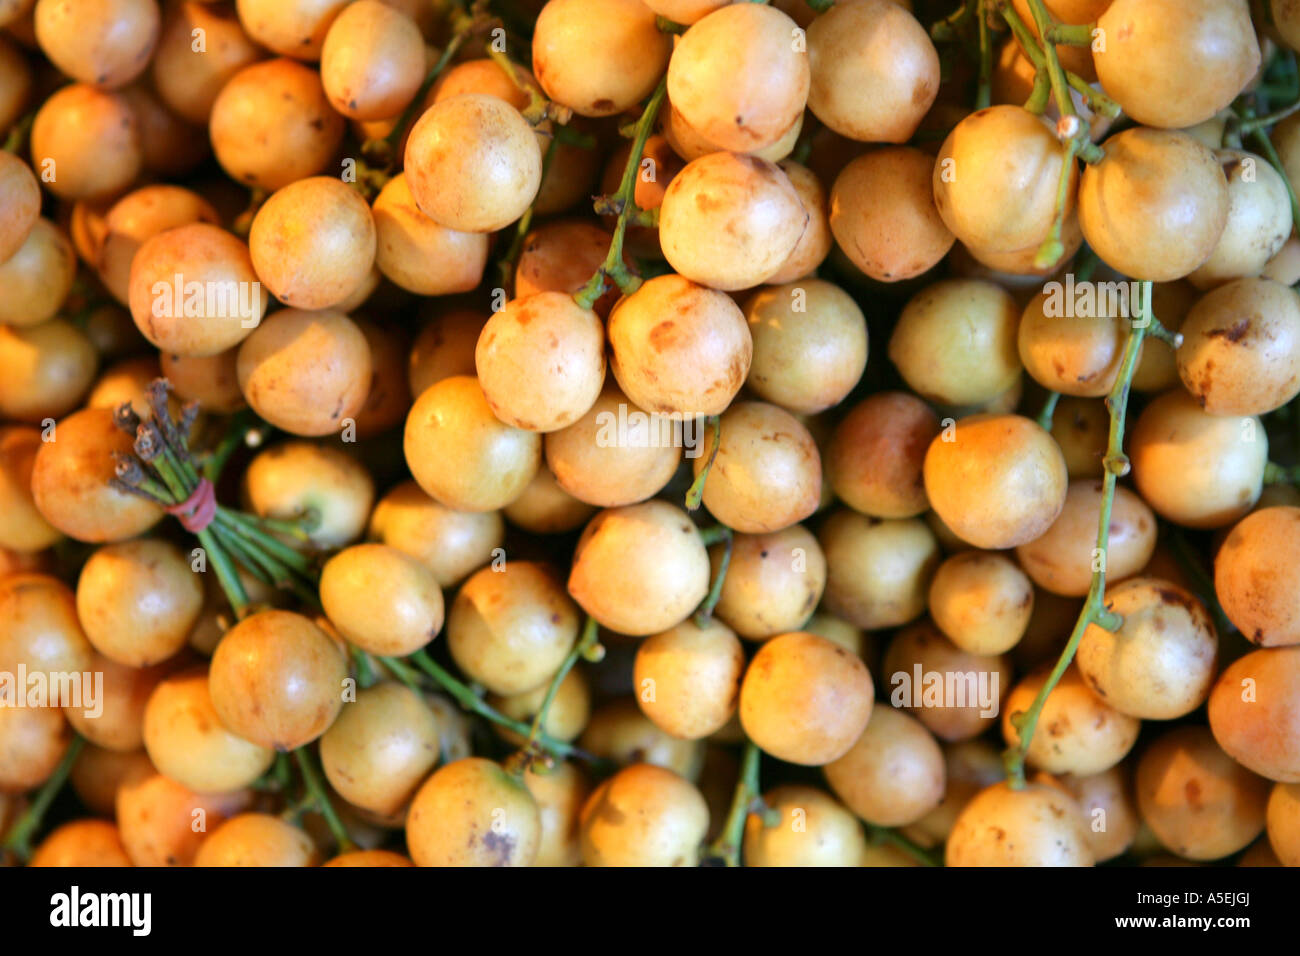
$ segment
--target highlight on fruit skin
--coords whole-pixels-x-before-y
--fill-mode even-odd
[[[0,862],[44,866],[474,867],[1300,865],[1300,77],[1300,4],[1243,0],[533,0],[0,0]]]

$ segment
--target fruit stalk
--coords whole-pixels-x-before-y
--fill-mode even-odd
[[[439,686],[450,694],[462,708],[486,719],[523,737],[529,737],[532,729],[528,724],[508,718],[493,708],[464,684],[430,658],[425,650],[420,650],[407,659],[431,678]],[[603,763],[572,744],[556,740],[542,733],[538,735],[537,742],[554,756],[563,758],[576,757],[593,764]],[[418,691],[418,686],[413,675],[403,660],[384,656],[381,661],[409,687]]]
[[[498,268],[502,285],[513,289],[512,278],[514,268],[520,254],[534,215],[536,202],[534,202],[524,213],[518,222],[510,245],[505,254],[498,262]],[[543,156],[542,177],[544,179],[553,162],[559,140],[553,136]]]
[[[546,98],[535,85],[527,83],[521,76],[515,63],[492,41],[484,47],[487,54],[510,79],[514,86],[529,98],[529,103],[520,113],[534,128],[547,119],[551,119],[557,124],[567,123],[572,117],[572,110],[554,103]]]
[[[22,815],[12,826],[0,846],[0,860],[10,853],[21,862],[26,863],[31,855],[30,839],[40,827],[51,804],[65,783],[73,765],[84,747],[85,741],[80,735],[73,734],[72,740],[55,770],[42,786],[35,798]]]
[[[1174,526],[1166,526],[1166,540],[1170,543],[1175,557],[1184,571],[1192,581],[1195,593],[1206,603],[1213,617],[1217,634],[1222,638],[1238,630],[1227,617],[1218,599],[1212,578],[1202,565],[1199,559],[1181,531]]]
[[[1028,711],[1011,715],[1011,721],[1019,736],[1019,743],[1005,751],[1004,759],[1009,785],[1017,789],[1025,787],[1025,762],[1038,720],[1048,697],[1072,662],[1082,637],[1090,625],[1095,624],[1113,632],[1122,625],[1122,619],[1105,607],[1105,556],[1107,551],[1112,507],[1118,478],[1129,471],[1129,462],[1123,451],[1127,405],[1143,339],[1156,320],[1151,313],[1151,282],[1142,282],[1138,320],[1131,324],[1117,377],[1106,399],[1110,420],[1108,447],[1103,462],[1105,468],[1096,547],[1102,558],[1094,572],[1083,610],[1059,659]]]
[[[523,750],[526,762],[539,752],[546,720],[559,688],[580,657],[586,660],[597,661],[604,657],[604,649],[599,643],[599,631],[597,621],[588,614],[580,636],[551,680],[541,705],[533,721]]]
[[[925,849],[905,837],[896,830],[884,827],[868,824],[867,828],[872,840],[877,844],[886,843],[895,847],[925,866],[932,867],[940,867],[944,865],[932,852]]]
[[[1295,189],[1267,132],[1262,125],[1250,125],[1249,136],[1282,179],[1287,191],[1292,210],[1293,222],[1300,223],[1300,200],[1297,196]],[[1258,119],[1253,107],[1245,107],[1242,112],[1243,130]]]
[[[1024,105],[1025,109],[1037,115],[1042,115],[1045,111],[1051,96],[1051,87],[1045,71],[1035,71],[1034,84],[1029,98]]]
[[[717,573],[705,598],[696,612],[693,619],[696,627],[703,629],[710,624],[714,610],[719,602],[732,555],[734,538],[732,530],[720,524],[716,529],[709,529],[716,533],[706,537],[705,532],[700,533],[707,545],[718,542],[722,543],[724,548]],[[708,540],[711,536],[714,540]]]
[[[8,131],[3,144],[3,150],[14,153],[20,153],[26,144],[28,136],[36,116],[36,109],[19,118]]]
[[[636,212],[635,189],[645,146],[666,95],[667,78],[665,74],[649,99],[636,125],[633,143],[615,199],[620,204],[612,241],[604,261],[597,271],[573,298],[583,308],[590,309],[607,289],[607,279],[612,279],[621,291],[630,295],[640,284],[640,279],[632,274],[623,260],[623,245],[630,217]]]
[[[1061,393],[1053,391],[1049,393],[1042,410],[1037,419],[1038,424],[1045,430],[1050,432],[1051,430],[1055,411],[1061,397]]]
[[[1096,23],[1080,24],[1066,24],[1055,22],[1043,35],[1050,44],[1086,47],[1091,45],[1093,32],[1096,27]],[[1037,6],[1033,7],[1037,19]]]
[[[293,751],[298,764],[309,799],[310,806],[320,812],[335,839],[340,853],[355,851],[356,846],[348,835],[330,800],[318,773],[312,756],[304,746]]]
[[[979,78],[975,109],[980,110],[989,107],[991,100],[992,44],[988,20],[988,13],[985,8],[984,0],[977,0],[976,6],[979,32]]]
[[[310,606],[318,606],[312,559],[284,543],[275,535],[284,534],[304,542],[308,540],[304,523],[266,520],[216,504],[208,497],[213,509],[206,523],[198,524],[194,515],[179,510],[202,496],[201,483],[208,482],[207,495],[213,494],[211,475],[218,477],[227,457],[246,433],[246,428],[237,427],[225,437],[201,472],[186,437],[197,415],[197,404],[186,405],[179,423],[173,420],[169,407],[170,387],[164,378],[151,383],[148,392],[153,418],[143,422],[126,403],[117,409],[115,420],[119,428],[135,436],[134,456],[117,455],[115,487],[146,498],[171,511],[197,539],[207,559],[211,561],[221,587],[238,618],[246,615],[250,602],[238,574],[237,565],[262,582],[290,591]],[[308,527],[313,516],[305,516]]]
[[[999,12],[1008,24],[1025,54],[1038,71],[1048,71],[1048,61],[1045,49],[1028,29],[1008,0],[997,0]],[[1114,118],[1120,114],[1120,107],[1109,96],[1096,89],[1073,72],[1064,69],[1062,73],[1066,85],[1086,98],[1090,108],[1099,115]],[[1052,58],[1056,58],[1055,47],[1048,45]],[[1058,71],[1060,66],[1057,59]]]
[[[362,145],[362,154],[390,168],[397,158],[397,150],[406,132],[424,107],[424,100],[438,77],[447,67],[460,48],[474,32],[490,26],[497,21],[486,13],[486,0],[476,0],[470,12],[466,13],[462,3],[456,3],[451,12],[451,35],[445,48],[429,71],[412,99],[389,134],[381,139],[369,140]]]
[[[964,30],[966,21],[971,17],[982,0],[964,0],[963,4],[945,18],[932,24],[929,32],[933,42],[949,42],[957,39],[959,27]],[[818,0],[822,6],[812,0],[808,0],[808,5],[818,12],[827,11],[833,4],[833,0]]]
[[[1075,171],[1075,162],[1080,146],[1077,134],[1068,137],[1065,141],[1065,152],[1059,177],[1053,224],[1046,239],[1041,244],[1035,256],[1034,265],[1041,270],[1055,265],[1065,256],[1065,249],[1062,239],[1062,235],[1071,182]],[[1064,120],[1058,126],[1068,125],[1069,121]],[[1079,121],[1074,117],[1069,117],[1075,124]]]
[[[1286,466],[1271,461],[1266,464],[1264,475],[1264,484],[1281,484],[1300,485],[1300,465],[1292,466]]]
[[[721,427],[719,415],[712,415],[706,421],[706,426],[712,433],[712,440],[708,458],[704,464],[699,475],[695,477],[685,496],[685,506],[687,510],[692,512],[698,510],[702,502],[702,498],[709,473],[716,459],[720,446]]]
[[[718,860],[726,867],[739,867],[745,823],[750,812],[760,808],[754,806],[760,799],[760,782],[759,778],[760,750],[752,741],[746,740],[742,758],[740,773],[728,816],[718,837],[708,848],[706,855],[710,858]]]
[[[248,410],[237,413],[231,420],[224,435],[213,450],[204,460],[202,466],[202,475],[215,485],[218,483],[226,465],[237,448],[242,444],[255,447],[261,444],[266,437],[264,428],[259,428],[255,417]]]

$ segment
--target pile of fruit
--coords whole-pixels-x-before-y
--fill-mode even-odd
[[[1300,237],[1300,4],[1258,0],[285,0],[0,0],[0,687],[0,856],[44,866],[692,866],[1300,865]]]

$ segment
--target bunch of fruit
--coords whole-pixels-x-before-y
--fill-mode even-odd
[[[799,866],[1187,864],[1300,865],[1300,249],[1300,4],[1209,0],[0,0],[0,657],[0,854],[31,865],[370,866]]]

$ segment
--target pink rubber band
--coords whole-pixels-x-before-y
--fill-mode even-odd
[[[214,519],[216,512],[216,506],[214,487],[208,479],[203,478],[189,497],[183,502],[163,509],[168,513],[176,517],[187,531],[197,534],[203,531]]]

